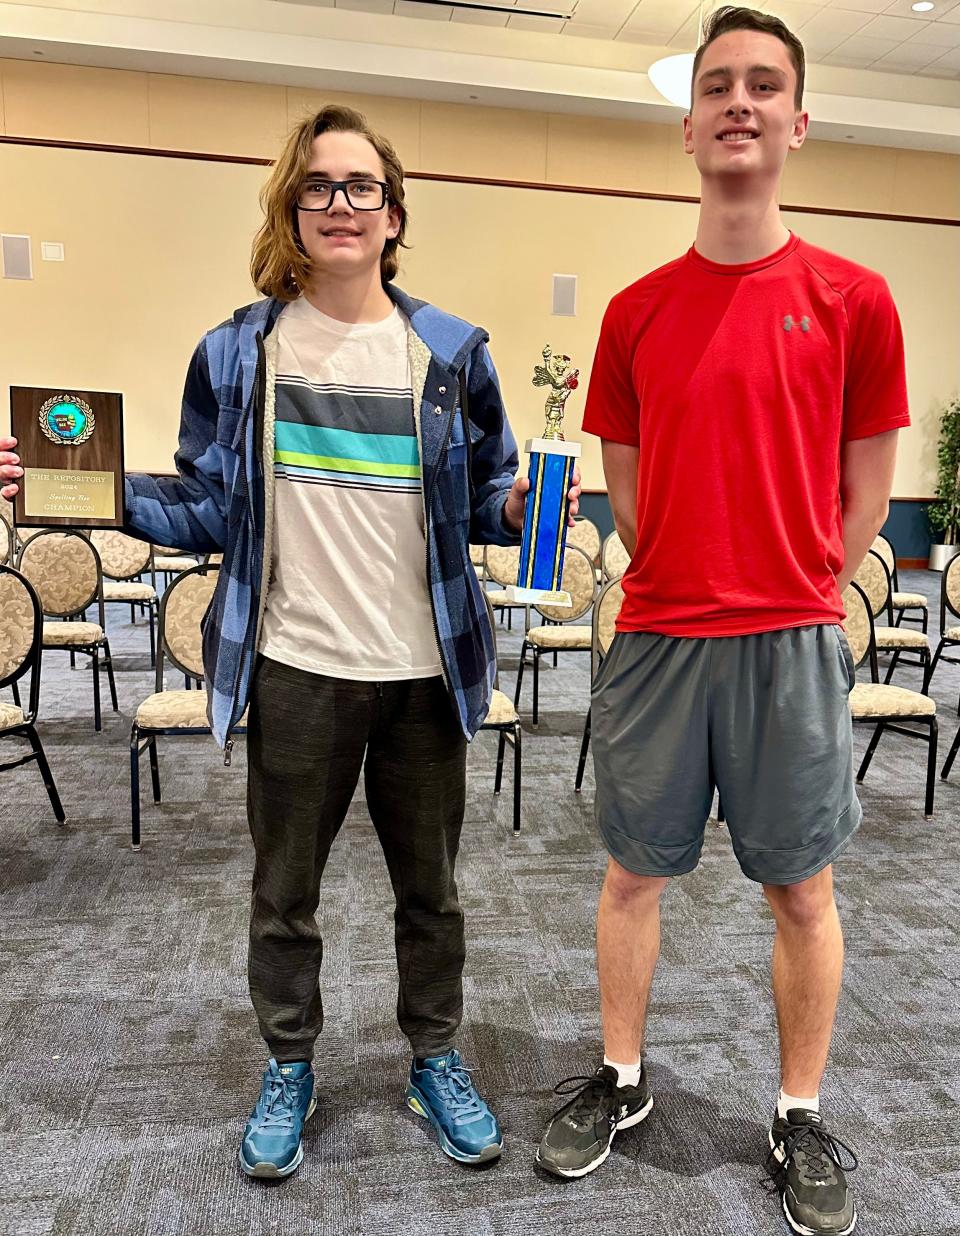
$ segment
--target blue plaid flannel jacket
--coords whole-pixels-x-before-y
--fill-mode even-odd
[[[267,494],[273,491],[264,478],[263,429],[266,371],[264,344],[284,305],[271,297],[235,311],[234,317],[205,335],[192,357],[185,384],[175,478],[128,475],[125,496],[127,532],[195,553],[224,551],[223,563],[214,596],[203,623],[203,653],[208,695],[208,715],[215,738],[224,747],[247,706],[262,606]],[[516,443],[508,423],[485,332],[387,284],[386,291],[411,322],[411,363],[426,515],[426,563],[435,628],[446,684],[465,735],[472,739],[488,712],[496,668],[493,638],[479,581],[469,558],[468,543],[513,544],[520,538],[503,524],[502,512],[518,463]],[[471,448],[468,452],[458,405],[458,374],[466,367]]]

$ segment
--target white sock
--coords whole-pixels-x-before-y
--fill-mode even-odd
[[[786,1094],[781,1088],[777,1104],[777,1113],[779,1118],[786,1119],[787,1113],[790,1109],[798,1108],[819,1113],[819,1093],[809,1099]]]
[[[613,1069],[618,1073],[618,1086],[638,1086],[640,1082],[642,1062],[638,1060],[635,1064],[622,1064],[611,1060],[604,1055],[603,1062],[605,1066]]]

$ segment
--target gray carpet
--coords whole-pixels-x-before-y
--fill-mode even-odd
[[[144,850],[129,850],[128,733],[136,702],[152,690],[145,629],[117,607],[109,619],[122,709],[94,734],[89,672],[51,653],[45,667],[40,730],[67,810],[68,827],[57,829],[35,766],[2,774],[0,844],[0,1233],[30,1236],[267,1234],[497,1236],[576,1232],[749,1235],[787,1231],[776,1202],[759,1184],[778,1071],[768,973],[773,924],[757,888],[741,878],[724,830],[710,826],[701,868],[676,882],[665,898],[662,960],[655,984],[648,1051],[657,1107],[643,1127],[619,1136],[608,1164],[583,1182],[561,1183],[535,1170],[532,1151],[557,1101],[550,1088],[568,1074],[593,1071],[600,1049],[592,926],[604,860],[592,824],[592,770],[579,797],[572,790],[588,681],[587,657],[570,656],[542,675],[541,726],[525,733],[523,834],[512,838],[509,765],[502,799],[491,797],[496,737],[482,734],[471,751],[467,818],[459,874],[469,939],[462,1050],[504,1125],[507,1147],[500,1164],[475,1172],[444,1158],[427,1126],[402,1106],[407,1047],[396,1029],[390,886],[360,798],[355,802],[326,874],[321,912],[328,948],[324,971],[327,1023],[315,1060],[320,1100],[298,1176],[278,1186],[250,1182],[238,1172],[234,1155],[265,1061],[245,987],[245,937],[251,855],[245,825],[243,744],[226,770],[209,739],[161,740],[162,807],[153,807],[144,784]],[[922,818],[924,744],[888,734],[862,789],[866,823],[836,873],[849,954],[843,998],[823,1100],[833,1129],[862,1155],[856,1184],[864,1236],[960,1236],[960,934],[960,760],[950,783],[938,782],[936,818]],[[945,754],[957,726],[958,669],[944,664],[934,680]],[[520,638],[500,627],[503,685],[512,690]],[[935,612],[940,577],[905,571],[901,587],[926,591]],[[903,669],[896,682],[919,686],[919,672]],[[870,731],[857,730],[858,754]]]

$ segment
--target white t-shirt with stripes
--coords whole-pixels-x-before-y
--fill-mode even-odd
[[[385,321],[369,324],[346,324],[326,316],[302,297],[284,308],[277,322],[275,484],[272,576],[265,607],[260,648],[265,657],[308,671],[354,680],[396,680],[437,675],[441,670],[428,592],[419,453],[414,421],[406,319],[397,308]]]

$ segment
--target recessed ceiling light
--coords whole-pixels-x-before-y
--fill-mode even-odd
[[[911,9],[916,12],[928,12],[934,9],[935,6],[932,0],[917,0],[917,2],[911,5]]]

